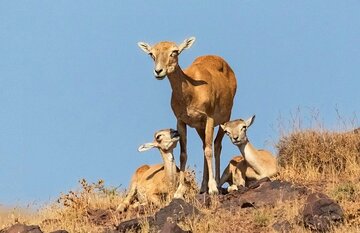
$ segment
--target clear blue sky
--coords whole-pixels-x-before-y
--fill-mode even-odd
[[[192,47],[181,54],[180,65],[185,68],[199,55],[216,54],[225,58],[236,73],[238,86],[233,112],[233,118],[244,118],[256,114],[257,118],[249,132],[251,140],[255,146],[274,150],[268,142],[278,138],[277,121],[280,115],[287,116],[299,106],[304,109],[315,108],[319,110],[326,125],[331,128],[336,122],[336,107],[347,118],[359,113],[360,91],[360,1],[355,0],[243,1],[131,1],[0,1],[0,204],[19,204],[54,200],[60,193],[78,187],[77,181],[83,177],[92,182],[103,178],[107,185],[127,187],[131,175],[138,166],[145,163],[152,164],[161,161],[158,152],[154,150],[144,153],[137,152],[137,147],[141,144],[152,140],[153,134],[158,129],[176,127],[176,121],[170,107],[170,86],[168,80],[158,81],[152,75],[153,61],[137,47],[138,40],[152,44],[162,40],[181,42],[187,37],[194,36],[198,39]],[[202,173],[203,156],[200,141],[194,130],[190,129],[188,142],[189,154],[188,165],[197,167],[199,179]],[[238,151],[226,137],[223,144],[222,167]],[[175,156],[178,162],[178,149]]]

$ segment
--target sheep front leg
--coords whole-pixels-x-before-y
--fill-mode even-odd
[[[212,117],[208,117],[206,122],[205,135],[205,144],[204,155],[207,163],[209,180],[208,182],[209,194],[218,194],[217,184],[214,178],[212,162],[213,152],[213,142],[214,124],[214,120]]]
[[[186,168],[187,156],[187,131],[186,124],[180,120],[178,120],[177,123],[177,131],[179,132],[180,136],[180,168],[179,181],[179,185],[174,195],[174,198],[179,198],[183,199],[184,193],[186,189],[185,184],[185,180],[184,173]]]

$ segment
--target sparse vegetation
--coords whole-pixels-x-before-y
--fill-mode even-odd
[[[265,209],[260,209],[262,210],[255,210],[253,213],[253,221],[255,226],[261,227],[265,227],[269,225],[271,220],[271,213],[267,212],[269,211]]]
[[[276,146],[279,153],[280,172],[277,178],[301,184],[315,190],[321,191],[340,203],[345,213],[345,222],[339,226],[334,226],[332,232],[338,233],[343,232],[360,232],[360,133],[349,129],[342,131],[333,131],[315,128],[308,129],[294,128],[281,136]],[[23,223],[40,225],[43,232],[50,232],[54,230],[63,229],[73,232],[102,232],[105,228],[114,226],[125,220],[140,216],[151,215],[157,210],[150,206],[140,206],[131,208],[125,213],[118,213],[114,210],[124,197],[125,193],[117,188],[107,187],[102,180],[91,184],[84,179],[80,183],[80,189],[76,191],[71,191],[60,196],[57,203],[52,203],[35,212],[13,209],[0,211],[0,229],[18,222]],[[279,220],[288,221],[292,228],[291,232],[311,232],[300,225],[299,213],[302,208],[304,200],[298,200],[289,202],[279,203],[275,206],[255,209],[251,208],[230,211],[216,209],[216,203],[209,208],[202,207],[194,198],[199,191],[198,186],[195,182],[195,171],[191,170],[187,175],[187,180],[191,185],[191,189],[185,199],[201,210],[203,214],[201,218],[195,216],[186,219],[179,224],[183,229],[198,232],[273,232],[272,225]],[[149,232],[149,225],[144,219],[141,232]]]
[[[280,165],[288,170],[297,173],[301,173],[305,170],[307,171],[304,178],[309,179],[314,178],[318,179],[322,175],[339,176],[344,177],[345,175],[350,177],[354,175],[354,171],[357,175],[360,169],[358,166],[360,158],[360,133],[348,132],[336,132],[324,131],[306,130],[304,131],[295,132],[290,135],[281,138],[277,146],[279,153],[279,161]],[[313,177],[309,177],[309,175],[313,175]]]
[[[354,202],[359,194],[358,188],[356,185],[356,184],[349,182],[344,182],[346,183],[341,183],[335,186],[335,187],[330,193],[330,194],[335,200],[340,201],[352,201]]]

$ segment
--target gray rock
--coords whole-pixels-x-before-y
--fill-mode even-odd
[[[277,180],[273,181],[269,181],[268,179],[264,179],[259,181],[252,184],[248,187],[242,187],[238,190],[228,194],[219,196],[220,208],[228,209],[241,208],[248,208],[254,207],[256,208],[266,206],[275,206],[279,202],[285,201],[294,200],[302,196],[306,195],[311,192],[306,188],[301,186],[295,185],[289,182]]]
[[[186,217],[189,216],[195,215],[199,215],[201,213],[200,212],[197,208],[181,199],[173,199],[168,206],[166,206],[158,211],[155,215],[155,220],[154,224],[159,228],[161,229],[166,222],[170,219],[171,221],[176,223],[176,222],[180,221]]]
[[[176,223],[171,223],[167,221],[162,228],[160,232],[161,233],[189,233],[189,231],[185,231],[180,228]]]
[[[195,207],[181,199],[173,199],[170,204],[161,209],[156,213],[154,217],[149,217],[145,218],[149,223],[150,227],[158,230],[163,229],[164,225],[169,221],[175,223],[175,224],[180,221],[186,217],[200,214],[200,211]],[[134,219],[122,222],[116,228],[116,232],[125,232],[130,229],[132,229],[136,231],[140,230],[141,226],[141,220],[145,220],[144,219]]]
[[[320,193],[314,193],[309,195],[306,201],[302,215],[303,222],[305,227],[309,228],[314,231],[325,232],[330,230],[331,225],[343,221],[344,216],[343,211],[340,207],[341,206],[324,194]]]
[[[0,230],[0,233],[43,233],[40,229],[40,227],[36,225],[30,225],[30,226],[23,224],[18,223],[14,225],[2,230]]]

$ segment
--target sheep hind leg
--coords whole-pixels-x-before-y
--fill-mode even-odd
[[[180,164],[179,181],[179,185],[174,195],[174,198],[179,198],[183,199],[184,193],[185,188],[186,190],[185,183],[185,177],[184,173],[186,168],[187,156],[187,127],[185,123],[179,120],[177,122],[177,129],[180,135]]]
[[[135,196],[137,191],[136,188],[136,184],[131,184],[130,190],[126,197],[125,198],[122,202],[122,203],[119,204],[116,210],[116,211],[123,212],[129,207],[131,202]]]

